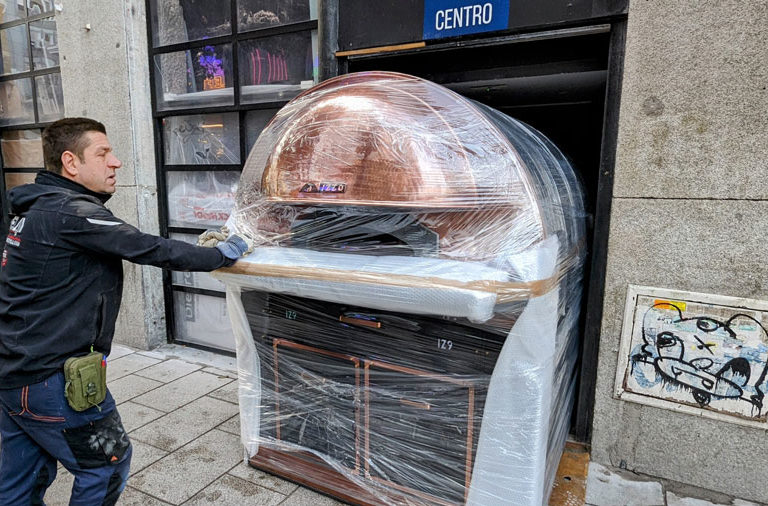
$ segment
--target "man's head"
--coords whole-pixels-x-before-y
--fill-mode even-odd
[[[103,123],[87,118],[64,118],[46,127],[42,134],[44,156],[46,169],[76,182],[97,193],[115,193],[115,170],[121,167],[121,161],[114,156]]]

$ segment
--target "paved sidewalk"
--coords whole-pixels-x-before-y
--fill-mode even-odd
[[[201,505],[239,505],[336,506],[342,503],[292,483],[254,469],[244,464],[240,439],[235,359],[182,346],[167,345],[152,351],[142,351],[115,344],[109,358],[108,383],[134,447],[130,478],[118,506]],[[586,503],[591,506],[758,506],[754,503],[683,485],[658,482],[649,478],[591,463],[587,480]],[[68,504],[73,477],[60,466],[58,477],[44,497],[48,506],[64,506]],[[566,506],[581,506],[570,502]]]
[[[117,505],[124,506],[197,505],[233,505],[334,506],[342,503],[244,465],[240,440],[235,359],[186,347],[170,345],[151,351],[139,351],[115,344],[109,358],[108,384],[133,444],[134,452],[128,484]],[[64,506],[68,504],[73,477],[60,466],[58,477],[45,495],[47,506]]]

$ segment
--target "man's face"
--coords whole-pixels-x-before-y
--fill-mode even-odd
[[[77,170],[77,175],[73,179],[92,191],[99,193],[113,194],[116,190],[116,170],[121,167],[122,163],[113,153],[112,148],[106,135],[100,132],[91,131],[85,134],[90,142],[83,152],[82,160],[75,156],[73,162]]]

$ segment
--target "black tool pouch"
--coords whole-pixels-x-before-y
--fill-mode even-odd
[[[71,408],[76,411],[83,411],[99,404],[105,399],[107,390],[106,381],[106,356],[99,352],[92,352],[84,356],[74,357],[67,360],[64,365],[65,389],[65,396]]]

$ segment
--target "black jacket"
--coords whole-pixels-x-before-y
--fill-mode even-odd
[[[12,388],[37,382],[60,370],[67,358],[87,352],[92,345],[98,351],[109,354],[121,300],[123,276],[122,259],[176,270],[209,271],[232,263],[217,248],[205,248],[144,233],[114,216],[104,205],[110,195],[95,193],[72,181],[50,172],[39,172],[35,184],[18,186],[9,192],[12,218],[0,267],[0,388]]]

